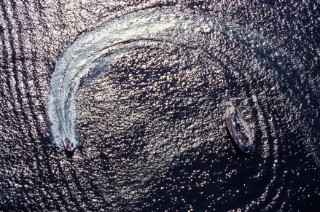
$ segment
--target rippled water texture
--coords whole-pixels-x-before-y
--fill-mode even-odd
[[[317,5],[309,3],[300,4],[289,2],[232,3],[228,2],[200,3],[184,2],[179,4],[155,2],[133,3],[57,3],[14,2],[9,1],[1,4],[0,32],[2,44],[2,68],[5,74],[1,74],[1,116],[3,121],[0,125],[1,152],[0,209],[70,210],[136,210],[140,211],[187,210],[203,211],[239,209],[257,211],[296,210],[301,209],[311,211],[319,208],[319,124],[319,48],[317,41],[316,27],[319,23]],[[231,141],[224,122],[225,104],[229,100],[233,100],[250,126],[254,142],[253,152],[248,155],[242,154]],[[68,137],[77,148],[73,155],[65,154],[63,142]]]

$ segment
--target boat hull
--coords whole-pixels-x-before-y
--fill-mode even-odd
[[[233,140],[237,145],[242,152],[246,153],[250,153],[253,147],[253,144],[250,130],[247,123],[245,122],[240,113],[236,107],[234,107],[232,103],[228,102],[225,116],[227,128]]]

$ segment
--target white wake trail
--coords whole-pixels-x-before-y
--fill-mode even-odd
[[[177,37],[170,37],[170,31],[183,31],[190,30],[194,32],[209,32],[214,29],[218,32],[222,30],[225,26],[210,22],[207,22],[205,17],[194,15],[178,13],[173,14],[153,11],[154,12],[129,14],[99,27],[94,30],[79,37],[64,53],[57,63],[51,79],[48,109],[48,114],[51,125],[51,130],[54,144],[63,149],[65,139],[70,139],[75,149],[79,144],[79,139],[75,131],[77,111],[76,110],[76,100],[77,92],[81,79],[89,75],[94,71],[98,72],[91,75],[96,76],[100,74],[99,72],[105,72],[109,70],[107,62],[122,54],[126,49],[111,49],[118,44],[128,42],[127,49],[137,46],[144,46],[153,40],[168,41],[182,43],[190,42],[187,40],[177,40]],[[190,41],[196,41],[196,37],[189,36]],[[105,66],[103,70],[99,70],[99,64]]]

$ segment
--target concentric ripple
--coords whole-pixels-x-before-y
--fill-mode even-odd
[[[240,186],[228,187],[228,183],[237,184],[239,175],[246,172],[252,183],[264,178],[259,195],[251,197],[254,201],[245,204],[246,208],[264,204],[267,210],[282,191],[281,187],[274,191],[272,189],[279,177],[285,177],[287,172],[279,173],[277,168],[287,159],[281,154],[290,150],[291,145],[301,146],[301,153],[308,152],[319,165],[317,149],[314,145],[317,132],[313,128],[317,120],[306,120],[308,116],[316,111],[307,104],[310,100],[303,92],[312,84],[298,63],[288,54],[271,43],[261,35],[238,25],[218,20],[211,16],[191,14],[168,10],[164,11],[150,10],[129,14],[109,22],[79,37],[63,54],[57,63],[51,81],[48,108],[48,113],[53,141],[59,148],[64,149],[63,141],[68,137],[76,147],[85,142],[81,138],[81,133],[77,133],[77,100],[80,105],[97,107],[92,109],[104,114],[102,125],[112,129],[122,137],[132,129],[138,138],[144,140],[144,148],[135,150],[142,154],[133,153],[130,164],[124,167],[116,167],[126,173],[123,180],[100,186],[108,191],[113,183],[113,190],[119,190],[114,199],[122,198],[126,201],[131,198],[141,198],[141,193],[147,192],[146,188],[156,174],[165,172],[179,157],[183,157],[196,149],[208,145],[212,148],[209,152],[217,158],[211,161],[213,167],[225,167],[211,174],[224,183],[224,187],[229,189],[226,196],[239,192]],[[253,129],[255,146],[252,155],[237,164],[237,168],[228,160],[237,161],[235,150],[225,132],[223,101],[234,99]],[[111,142],[117,136],[104,129],[107,134],[103,135],[97,131],[93,136],[97,142]],[[96,95],[97,104],[88,104],[77,96],[79,87],[87,97]],[[227,198],[212,196],[214,201],[222,205]],[[242,179],[244,187],[253,185]],[[103,87],[92,89],[94,83]],[[158,55],[166,59],[162,61],[157,60]],[[91,122],[94,127],[99,128],[97,123]],[[247,166],[251,167],[251,171],[247,172]],[[93,120],[100,121],[99,117]]]

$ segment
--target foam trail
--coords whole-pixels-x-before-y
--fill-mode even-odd
[[[79,144],[79,139],[75,131],[77,113],[76,108],[76,99],[78,87],[83,79],[88,77],[92,79],[100,74],[110,70],[109,62],[122,55],[131,48],[148,46],[155,42],[169,42],[175,45],[182,45],[195,46],[206,41],[200,40],[201,34],[208,33],[218,36],[228,37],[229,40],[234,40],[238,42],[246,43],[253,46],[253,50],[259,48],[260,44],[266,42],[260,36],[236,25],[228,24],[208,16],[204,16],[168,11],[143,11],[135,13],[129,14],[107,23],[81,36],[69,47],[65,51],[58,61],[52,76],[49,95],[48,112],[53,141],[57,146],[63,149],[65,148],[64,141],[69,137],[75,149]]]
[[[151,12],[147,13],[130,14],[99,27],[94,30],[83,35],[70,46],[64,53],[57,63],[51,79],[48,108],[48,114],[51,125],[51,130],[53,138],[53,142],[59,147],[63,149],[64,145],[63,141],[68,137],[76,148],[80,143],[75,131],[76,119],[76,95],[81,79],[90,74],[101,61],[98,60],[103,58],[105,67],[103,71],[99,71],[91,76],[95,76],[102,72],[109,71],[107,59],[111,60],[125,50],[116,50],[111,53],[109,47],[122,43],[135,40],[133,45],[138,46],[147,44],[149,39],[169,40],[174,38],[161,36],[161,32],[182,30],[205,31],[212,30],[202,17],[198,16],[179,13],[173,14],[162,12]],[[219,31],[220,26],[215,30]],[[137,41],[146,40],[143,42],[137,42]]]

